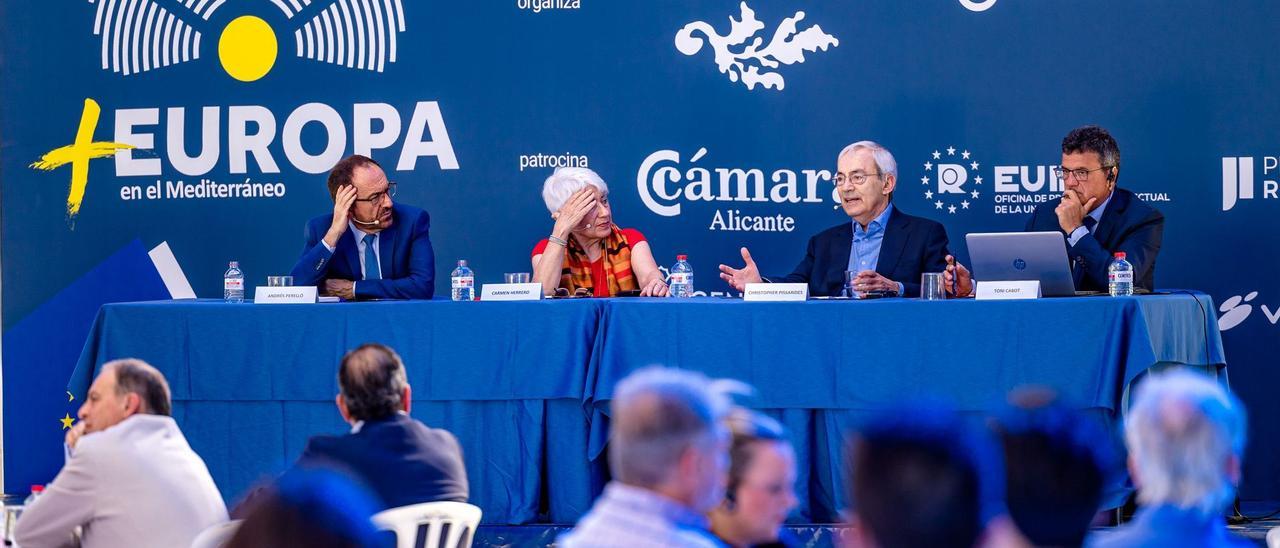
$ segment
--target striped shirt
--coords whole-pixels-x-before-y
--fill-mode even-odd
[[[709,533],[707,518],[668,498],[648,490],[614,481],[608,484],[589,512],[581,518],[573,530],[559,537],[558,545],[565,548],[608,547],[666,548],[719,548],[725,546]]]

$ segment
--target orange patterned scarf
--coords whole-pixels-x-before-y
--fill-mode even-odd
[[[610,237],[603,241],[604,251],[602,258],[607,276],[606,282],[610,295],[616,295],[622,291],[639,289],[631,268],[631,248],[618,225],[612,225]],[[594,296],[594,288],[591,273],[591,263],[586,251],[575,238],[570,237],[562,271],[561,287],[568,289],[571,295],[580,288],[584,288]]]

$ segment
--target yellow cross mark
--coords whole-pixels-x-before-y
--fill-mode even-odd
[[[92,99],[86,99],[83,112],[73,144],[58,148],[43,155],[39,161],[32,163],[30,167],[41,170],[50,171],[68,163],[72,163],[72,176],[67,202],[67,209],[69,217],[75,217],[78,213],[82,203],[88,179],[89,160],[111,156],[120,150],[136,148],[131,145],[112,142],[92,142],[93,137],[101,112],[99,105]]]

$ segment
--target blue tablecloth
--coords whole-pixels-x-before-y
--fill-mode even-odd
[[[112,304],[101,309],[70,386],[80,396],[100,364],[117,357],[140,357],[161,369],[172,383],[176,419],[230,501],[240,497],[250,485],[284,469],[300,453],[308,436],[345,430],[334,406],[337,362],[344,352],[363,342],[381,342],[396,348],[405,360],[414,393],[413,416],[456,433],[463,445],[474,502],[485,509],[485,523],[572,522],[586,509],[608,475],[603,457],[607,439],[607,406],[614,384],[632,370],[651,364],[678,366],[750,382],[760,392],[746,403],[775,415],[789,428],[800,458],[800,522],[832,521],[845,501],[839,466],[842,434],[877,410],[904,399],[928,395],[945,396],[976,416],[1000,405],[1011,388],[1032,383],[1051,386],[1116,432],[1124,388],[1147,368],[1165,362],[1222,366],[1225,361],[1210,299],[1203,295],[1157,295],[1127,298],[1102,297],[993,302],[964,301],[926,302],[909,299],[753,304],[731,299],[585,299],[514,303],[395,302],[256,306],[203,301]]]

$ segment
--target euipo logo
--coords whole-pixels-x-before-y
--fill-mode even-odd
[[[988,10],[996,4],[997,0],[959,0],[960,4],[967,9],[974,12],[982,12]]]
[[[1223,313],[1218,320],[1219,331],[1227,331],[1241,324],[1250,317],[1254,309],[1254,305],[1250,304],[1258,295],[1258,291],[1253,291],[1243,296],[1237,295],[1229,298],[1221,304],[1219,310]],[[1280,307],[1273,311],[1266,304],[1260,306],[1266,319],[1273,325],[1280,323]]]
[[[983,192],[975,188],[967,191],[964,186],[970,182],[976,187],[984,183],[981,175],[976,174],[981,165],[967,149],[960,152],[958,156],[956,147],[948,146],[945,150],[945,159],[942,150],[934,150],[931,154],[931,158],[922,165],[926,174],[921,177],[921,184],[925,187],[924,196],[925,200],[931,200],[936,210],[942,210],[945,206],[948,214],[955,214],[958,210],[969,210],[973,200],[978,200]],[[970,169],[974,172],[974,176],[970,178]],[[936,182],[936,187],[931,184]]]
[[[1222,211],[1229,211],[1237,204],[1238,200],[1246,200],[1255,198],[1255,157],[1223,157],[1222,162]],[[1262,199],[1276,199],[1280,188],[1280,183],[1273,179],[1262,181]],[[1263,167],[1262,176],[1274,176],[1280,166],[1280,158],[1273,156],[1264,156],[1262,160]]]
[[[719,35],[713,26],[703,20],[686,24],[675,36],[675,47],[685,56],[692,56],[701,51],[705,40],[694,35],[699,32],[712,47],[716,64],[721,74],[727,74],[732,82],[741,82],[753,91],[756,85],[781,90],[785,87],[784,77],[776,70],[779,66],[805,62],[805,52],[825,51],[830,47],[838,47],[839,40],[823,31],[817,24],[802,31],[797,31],[797,23],[806,16],[802,10],[782,21],[773,33],[769,43],[762,48],[763,38],[756,35],[766,27],[744,1],[740,4],[741,16],[737,21],[730,17],[730,29],[727,35]]]

